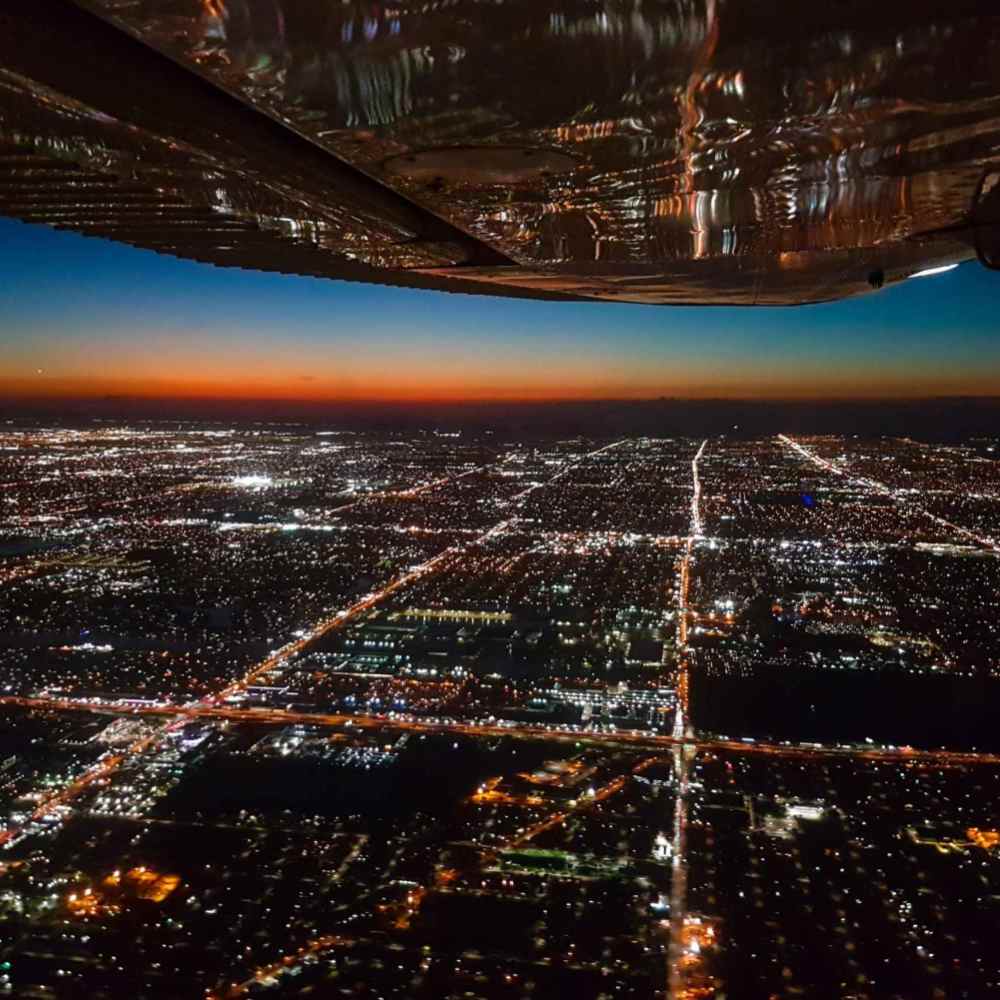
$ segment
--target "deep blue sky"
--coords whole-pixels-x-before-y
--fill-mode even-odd
[[[799,308],[681,308],[530,302],[413,291],[215,268],[0,218],[0,388],[12,394],[85,394],[118,390],[157,395],[271,395],[331,398],[423,398],[825,395],[917,395],[941,393],[1000,393],[1000,280],[973,262],[943,276],[915,280],[851,301]]]

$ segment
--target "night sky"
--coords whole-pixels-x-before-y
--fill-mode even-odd
[[[973,262],[942,276],[913,280],[852,301],[797,308],[682,308],[536,302],[441,294],[216,268],[0,218],[0,395],[8,397],[86,397],[120,393],[143,397],[341,400],[445,400],[687,397],[778,398],[885,397],[1000,393],[1000,341],[997,316],[1000,280]]]

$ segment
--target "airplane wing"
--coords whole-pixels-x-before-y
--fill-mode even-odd
[[[208,263],[437,290],[534,298],[673,304],[804,304],[855,295],[978,256],[988,266],[1000,258],[1000,14],[982,2],[898,0],[804,4],[798,0],[343,0],[7,0],[0,15],[0,213]]]

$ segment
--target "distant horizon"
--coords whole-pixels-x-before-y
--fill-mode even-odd
[[[871,437],[909,437],[941,442],[1000,436],[1000,397],[951,396],[902,399],[764,400],[688,399],[661,397],[645,400],[612,400],[389,402],[332,402],[324,404],[299,400],[164,400],[121,397],[77,400],[0,401],[0,426],[12,428],[46,426],[87,427],[97,423],[198,424],[240,426],[297,425],[305,428],[362,432],[460,431],[474,436],[496,434],[535,439],[554,437],[649,437],[724,436],[758,438],[783,433],[808,435],[838,434]]]
[[[236,403],[373,406],[438,405],[519,405],[589,403],[646,403],[667,400],[683,402],[825,403],[836,402],[911,402],[958,399],[1000,400],[1000,390],[952,389],[913,391],[901,386],[895,391],[881,391],[874,386],[866,391],[775,391],[741,392],[709,388],[693,392],[663,391],[590,393],[583,391],[572,393],[532,392],[408,393],[384,390],[383,394],[358,392],[326,393],[304,389],[296,394],[285,387],[258,391],[244,385],[229,391],[208,391],[195,384],[183,382],[160,388],[141,383],[108,385],[99,379],[52,380],[46,388],[44,374],[35,379],[0,376],[0,399],[10,403],[42,404],[100,401],[204,403]],[[88,382],[96,383],[89,392],[85,387]]]
[[[670,394],[639,396],[554,396],[384,397],[338,397],[172,394],[152,394],[120,392],[73,395],[7,395],[7,404],[37,406],[61,404],[114,403],[175,403],[183,405],[267,404],[293,406],[384,408],[399,408],[434,406],[461,408],[483,406],[538,406],[677,403],[682,404],[823,405],[878,404],[891,405],[962,401],[1000,403],[1000,393],[932,393],[905,395],[820,395],[812,396],[692,395]]]

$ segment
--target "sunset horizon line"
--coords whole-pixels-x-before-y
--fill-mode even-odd
[[[420,405],[453,406],[486,405],[645,404],[669,402],[684,403],[775,403],[798,404],[829,403],[929,403],[939,401],[962,401],[1000,403],[1000,392],[954,392],[771,394],[734,393],[619,395],[469,395],[465,396],[417,395],[356,396],[352,395],[308,396],[253,394],[110,392],[76,393],[27,393],[7,394],[6,403],[33,405],[61,403],[120,403],[245,404],[250,403],[309,406],[397,406]]]

